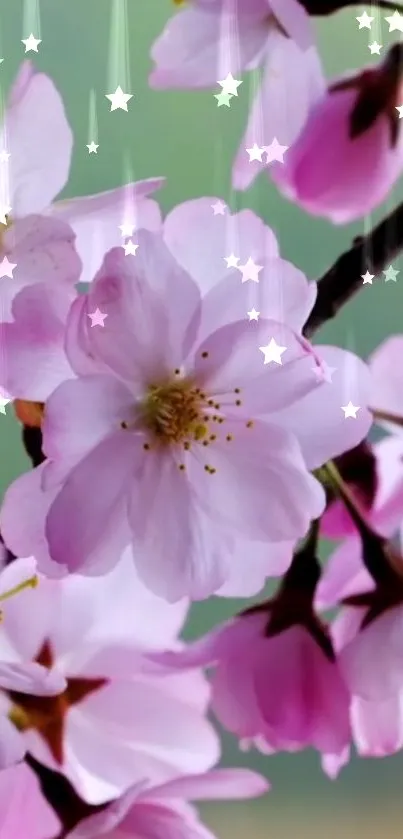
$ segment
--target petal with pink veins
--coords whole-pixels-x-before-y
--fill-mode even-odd
[[[305,534],[311,520],[321,514],[324,504],[324,495],[322,487],[307,471],[296,440],[291,434],[280,427],[256,421],[250,429],[243,424],[225,422],[225,434],[212,444],[209,450],[194,447],[190,450],[187,469],[192,487],[206,510],[211,511],[216,521],[234,528],[246,539],[273,542],[296,539]],[[215,469],[215,473],[211,474],[203,468],[206,463]],[[225,440],[228,433],[233,436],[231,441]]]
[[[275,321],[262,319],[252,325],[245,321],[231,323],[222,327],[207,337],[193,352],[193,364],[198,384],[204,388],[210,397],[215,396],[223,414],[232,420],[250,420],[257,416],[266,416],[290,407],[311,391],[320,389],[312,368],[317,365],[313,349],[286,325]],[[281,363],[275,362],[264,364],[264,355],[261,348],[268,345],[272,340],[285,351],[281,356]],[[279,424],[284,422],[282,417]]]
[[[65,324],[73,295],[59,286],[39,283],[23,289],[14,299],[12,305],[13,322],[0,323],[0,344],[2,348],[4,364],[4,376],[1,381],[14,398],[40,402],[45,402],[48,397],[59,384],[74,375],[64,351],[64,336]]]
[[[138,233],[139,251],[130,262],[121,248],[114,249],[108,253],[87,297],[87,312],[98,308],[107,315],[103,329],[89,329],[88,345],[97,359],[108,365],[117,375],[133,384],[148,382],[154,377],[160,378],[164,373],[172,375],[174,370],[181,365],[194,340],[198,325],[197,312],[200,302],[200,294],[196,285],[174,259],[160,236],[143,230]]]
[[[143,451],[142,438],[138,435],[127,435],[125,431],[116,431],[104,439],[94,448],[72,469],[52,504],[47,515],[45,531],[51,558],[73,572],[82,569],[84,573],[103,573],[115,565],[125,544],[121,542],[121,535],[126,519],[126,499],[133,476]]]
[[[180,461],[168,454],[150,452],[145,453],[141,471],[131,489],[129,517],[133,535],[133,550],[140,579],[156,594],[174,602],[186,595],[195,600],[204,599],[219,589],[224,584],[230,559],[224,538],[214,527],[214,521],[204,514],[185,471],[179,471]]]

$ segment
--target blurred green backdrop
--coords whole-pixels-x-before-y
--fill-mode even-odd
[[[129,166],[135,179],[164,175],[168,182],[158,196],[164,211],[186,199],[202,195],[219,195],[235,209],[246,206],[256,210],[276,230],[283,255],[300,266],[312,278],[318,277],[358,233],[403,198],[401,182],[379,213],[359,225],[341,228],[308,217],[282,199],[263,176],[248,193],[232,195],[230,189],[230,165],[245,123],[249,94],[247,81],[230,109],[217,107],[211,92],[159,92],[148,89],[149,48],[174,10],[172,0],[128,0],[129,86],[123,89],[134,94],[128,113],[111,112],[104,94],[111,92],[109,62],[118,62],[123,43],[111,45],[111,0],[0,0],[0,86],[5,94],[25,53],[21,40],[32,32],[42,39],[38,55],[29,53],[38,67],[51,75],[61,92],[75,137],[75,148],[70,181],[64,197],[94,193],[124,183]],[[265,801],[205,807],[206,818],[223,839],[245,836],[285,838],[297,832],[302,839],[320,837],[354,839],[364,834],[371,839],[383,833],[392,839],[402,837],[402,801],[403,757],[352,762],[335,784],[323,778],[316,755],[281,756],[269,758],[239,753],[233,741],[225,740],[225,760],[234,764],[252,765],[268,775],[274,788]],[[366,288],[319,337],[366,355],[386,335],[403,330],[403,261],[395,260],[394,267],[402,270],[397,283],[380,282]],[[364,8],[358,5],[323,22],[316,28],[324,64],[330,76],[375,60],[368,51],[368,38],[380,41],[384,51],[398,33],[389,34],[383,16],[377,16],[371,33],[359,30],[355,18]],[[20,443],[20,432],[10,413],[0,419],[0,492],[28,465]],[[240,603],[217,600],[194,607],[187,636],[192,637],[237,609]],[[87,155],[90,89],[96,90],[99,154]],[[376,16],[375,6],[367,3],[366,10]]]

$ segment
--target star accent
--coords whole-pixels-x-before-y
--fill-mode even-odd
[[[218,201],[211,205],[214,215],[224,215],[225,213],[226,208],[226,204],[219,200]]]
[[[397,110],[399,115],[399,119],[402,119],[403,117],[403,104],[399,106],[396,106],[396,110]]]
[[[135,255],[137,250],[139,246],[138,244],[134,244],[131,238],[128,242],[123,245],[125,251],[125,255]]]
[[[4,225],[7,225],[7,216],[9,215],[12,208],[8,205],[3,205],[5,206],[0,206],[0,223]]]
[[[332,377],[337,368],[334,368],[328,365],[325,361],[321,361],[320,364],[315,365],[312,369],[319,382],[332,383]]]
[[[9,154],[6,150],[2,150],[0,153],[0,162],[3,163],[7,162],[10,157],[10,152]]]
[[[403,33],[403,16],[396,10],[391,16],[385,17],[385,21],[389,23],[389,33],[397,30]]]
[[[254,321],[258,321],[258,320],[260,313],[253,308],[253,309],[247,312],[249,319],[249,321],[256,320]]]
[[[119,228],[121,232],[121,236],[124,238],[131,238],[133,235],[135,224],[124,223],[123,224],[119,226]]]
[[[99,149],[99,144],[96,144],[93,140],[91,143],[87,144],[87,147],[90,155],[92,153],[97,153],[98,147]]]
[[[13,278],[13,272],[17,265],[18,264],[11,263],[8,259],[6,255],[0,263],[0,277],[6,277]]]
[[[226,91],[222,91],[218,94],[214,94],[214,96],[217,100],[217,103],[218,107],[224,106],[230,107],[230,101],[233,97],[232,98],[231,94],[224,92]]]
[[[278,345],[273,337],[267,346],[258,348],[264,355],[264,364],[267,364],[271,362],[282,365],[282,361],[281,357],[287,348]]]
[[[239,266],[238,269],[242,274],[242,283],[246,282],[249,280],[258,283],[259,281],[258,275],[262,269],[263,266],[257,265],[250,256],[248,260],[244,265]]]
[[[382,271],[385,276],[385,282],[391,281],[395,282],[397,281],[396,279],[399,272],[400,271],[395,269],[391,266],[389,266],[389,267],[386,271]]]
[[[251,162],[255,160],[261,162],[262,162],[262,154],[264,153],[265,149],[258,146],[255,142],[252,148],[246,150],[249,156],[249,162]]]
[[[237,257],[232,253],[229,257],[225,257],[224,260],[225,260],[227,264],[227,268],[238,268],[239,259],[241,258]]]
[[[348,405],[344,406],[340,409],[344,411],[345,418],[352,418],[356,419],[357,417],[357,413],[360,409],[360,407],[356,406],[353,405],[351,401],[349,401]]]
[[[105,325],[104,322],[108,314],[106,313],[102,313],[98,307],[94,312],[87,315],[91,320],[91,327],[98,326],[98,325],[103,327]]]
[[[373,278],[374,280],[375,275],[369,274],[371,273],[367,270],[365,274],[360,276],[363,280],[363,284],[372,284]]]
[[[280,145],[277,139],[278,138],[274,138],[271,144],[268,146],[263,147],[263,151],[267,153],[266,164],[276,161],[284,163],[284,155],[289,147]]]
[[[38,53],[38,45],[43,41],[40,39],[36,39],[32,33],[31,33],[29,37],[26,39],[22,39],[22,42],[25,46],[25,53],[29,52],[30,51],[34,51]]]
[[[12,401],[10,398],[7,398],[3,397],[0,393],[0,413],[4,415],[6,415],[6,411],[5,409],[8,404]]]
[[[238,87],[242,84],[242,81],[234,79],[231,73],[229,73],[226,78],[218,83],[222,88],[222,92],[231,96],[238,96],[238,90],[237,92]]]
[[[111,112],[117,109],[121,109],[127,112],[128,110],[127,102],[133,97],[133,95],[124,93],[121,87],[119,85],[115,92],[110,94],[104,95],[111,101],[111,106],[110,110]]]
[[[372,22],[374,21],[374,17],[369,16],[367,12],[365,10],[361,16],[357,16],[356,19],[358,21],[359,25],[359,29],[368,28],[366,29],[371,29]]]
[[[372,55],[373,55],[375,54],[380,55],[380,51],[382,48],[382,44],[381,46],[378,42],[374,41],[373,43],[369,45],[369,49]]]

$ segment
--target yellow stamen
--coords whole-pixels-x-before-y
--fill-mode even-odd
[[[28,588],[34,588],[39,584],[39,579],[37,575],[34,576],[24,581],[18,585],[0,595],[0,602],[8,599]]]

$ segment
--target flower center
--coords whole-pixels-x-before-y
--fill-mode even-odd
[[[178,381],[171,381],[157,385],[151,385],[140,409],[143,424],[161,444],[180,443],[190,439],[198,441],[205,437],[209,431],[207,423],[211,417],[203,411],[203,406],[207,412],[206,395],[188,379],[183,379]]]

